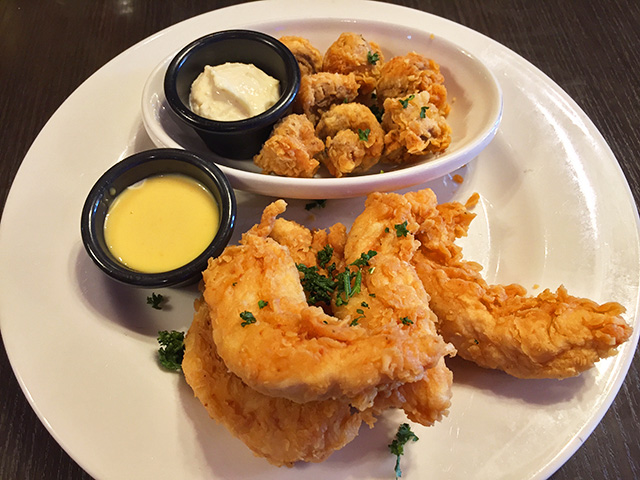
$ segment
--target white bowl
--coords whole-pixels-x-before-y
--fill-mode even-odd
[[[451,105],[448,121],[452,129],[452,142],[445,152],[436,156],[425,156],[423,160],[406,166],[381,165],[366,173],[339,178],[321,174],[313,178],[291,178],[260,174],[260,169],[250,160],[231,160],[213,154],[196,134],[179,122],[169,107],[163,93],[163,79],[168,64],[175,52],[170,55],[152,71],[144,87],[142,99],[142,116],[145,129],[156,146],[166,148],[182,148],[214,161],[226,175],[234,188],[269,196],[311,199],[344,198],[365,195],[374,191],[391,191],[420,184],[450,173],[474,159],[490,142],[495,135],[502,117],[502,92],[496,79],[489,69],[475,57],[449,40],[422,31],[375,22],[359,22],[355,25],[331,23],[326,29],[317,21],[295,23],[295,31],[284,30],[275,24],[258,25],[255,29],[279,37],[285,35],[305,36],[322,52],[344,31],[358,31],[368,40],[378,43],[382,48],[385,59],[415,51],[433,59],[440,64]]]

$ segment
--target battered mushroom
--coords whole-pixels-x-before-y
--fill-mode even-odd
[[[291,51],[298,62],[301,74],[303,76],[316,73],[322,69],[322,55],[320,51],[312,45],[308,39],[297,36],[282,36],[279,40]]]
[[[310,119],[312,123],[316,124],[324,112],[328,111],[332,105],[354,101],[358,95],[359,86],[353,73],[346,75],[336,73],[320,72],[320,73],[309,75],[302,77],[299,92],[296,98],[294,108],[299,113],[303,113]]]
[[[419,155],[442,152],[451,144],[451,129],[443,115],[439,111],[436,105],[430,102],[430,95],[427,90],[416,94],[412,94],[405,98],[387,98],[384,103],[384,112],[382,120],[382,126],[386,132],[384,139],[385,147],[384,160],[395,163],[407,163],[416,160]]]
[[[365,40],[362,35],[345,31],[327,50],[323,59],[323,71],[346,74],[354,72],[357,81],[360,85],[360,95],[369,96],[376,86],[377,80],[380,75],[380,70],[384,60],[380,47],[376,43]]]
[[[333,176],[340,177],[353,172],[365,171],[378,162],[383,151],[384,145],[384,131],[370,109],[364,105],[356,103],[348,103],[334,106],[322,116],[316,128],[316,134],[325,141],[326,148],[324,154],[319,157],[327,167]]]
[[[440,72],[440,67],[435,61],[415,52],[411,52],[406,55],[394,57],[382,66],[376,89],[377,98],[380,106],[388,98],[404,97],[424,91],[428,91],[431,97],[430,102],[436,105],[439,111],[446,116],[451,108],[447,102],[447,91],[444,85],[444,77]]]
[[[261,168],[263,173],[267,174],[272,173],[283,176],[309,178],[314,176],[321,164],[313,157],[324,149],[324,143],[316,137],[313,124],[303,115],[297,115],[293,114],[286,117],[277,124],[270,137],[265,143],[258,155],[254,156],[254,163]]]

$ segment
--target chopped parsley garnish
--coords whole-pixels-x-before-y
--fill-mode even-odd
[[[158,351],[158,358],[161,365],[169,370],[181,370],[181,365],[184,355],[184,334],[185,333],[173,330],[171,331],[159,331],[157,339],[158,343],[161,345]]]
[[[380,60],[379,53],[375,53],[370,51],[368,51],[367,56],[367,60],[370,64],[374,65]]]
[[[308,267],[303,264],[296,264],[297,269],[304,275],[300,280],[304,290],[307,294],[307,301],[309,305],[316,305],[320,303],[330,304],[332,294],[336,286],[336,281],[321,274],[316,266]]]
[[[269,305],[268,301],[260,300],[259,299],[258,304],[259,308],[261,309]]]
[[[155,309],[160,310],[162,309],[162,304],[164,300],[164,296],[161,294],[152,293],[150,297],[149,295],[146,300],[147,304],[151,305],[151,307]]]
[[[318,208],[324,208],[326,205],[326,199],[322,199],[318,200],[315,200],[311,202],[306,204],[305,207],[306,210],[310,210],[317,207]]]
[[[406,109],[408,105],[408,104],[415,96],[414,94],[410,95],[410,96],[403,100],[404,99],[399,99],[399,101],[404,109]]]
[[[365,308],[369,308],[369,306],[367,302],[363,301],[361,302],[361,306]]]
[[[406,237],[408,233],[407,226],[408,225],[408,221],[406,219],[403,223],[394,225],[396,232],[397,237]]]
[[[346,305],[350,298],[361,291],[362,272],[361,267],[369,266],[369,260],[378,253],[372,250],[364,253],[344,270],[336,275],[333,274],[336,268],[335,263],[327,266],[333,255],[333,248],[327,244],[317,255],[318,263],[321,268],[326,268],[329,276],[322,275],[317,266],[308,267],[303,264],[296,264],[297,270],[303,274],[300,281],[307,296],[307,303],[312,306],[321,303],[330,305],[333,292],[337,293],[335,302],[336,306]]]
[[[404,453],[404,446],[410,441],[417,441],[418,437],[411,431],[409,424],[403,422],[399,427],[394,440],[388,446],[392,454],[396,456],[395,471],[396,479],[400,478],[402,474],[400,466],[400,458]]]
[[[351,263],[351,265],[358,266],[358,267],[369,266],[369,260],[376,255],[377,255],[377,252],[373,250],[370,250],[366,253],[362,253],[360,257],[358,259]]]
[[[364,141],[364,142],[368,141],[368,138],[370,133],[370,129],[368,128],[364,130],[358,129],[358,136],[360,141]]]
[[[256,323],[256,319],[253,314],[249,311],[244,311],[239,314],[240,318],[244,321],[241,324],[242,328],[248,325]]]
[[[336,299],[336,306],[346,305],[351,297],[352,297],[361,291],[362,272],[359,268],[356,272],[352,272],[348,267],[346,270],[337,275],[337,287],[336,289],[338,293]],[[353,285],[351,284],[353,279]]]
[[[404,325],[410,325],[414,323],[414,322],[407,317],[406,316],[402,318],[401,321]]]
[[[423,119],[426,117],[426,110],[430,109],[429,108],[428,106],[422,106],[420,110],[420,118]]]
[[[328,244],[323,247],[323,249],[318,252],[316,256],[318,261],[318,263],[321,268],[325,268],[328,263],[331,259],[333,255],[334,250],[331,245]]]

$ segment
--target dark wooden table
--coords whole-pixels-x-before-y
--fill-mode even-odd
[[[634,0],[595,2],[476,0],[464,1],[440,0],[403,0],[393,2],[435,14],[465,25],[494,39],[522,55],[552,78],[586,111],[610,145],[624,172],[638,205],[640,201],[640,134],[640,3]],[[179,21],[207,11],[241,3],[233,0],[174,0],[167,2],[148,0],[1,0],[0,6],[0,212],[13,179],[29,147],[47,120],[80,83],[109,60],[130,46],[152,34]],[[0,479],[76,479],[89,477],[58,445],[38,419],[19,388],[2,344],[0,344]],[[636,355],[625,382],[610,410],[583,446],[552,478],[557,479],[640,479],[640,424],[638,415],[640,399],[640,355]]]

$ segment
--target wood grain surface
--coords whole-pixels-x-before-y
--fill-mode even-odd
[[[640,3],[634,0],[601,2],[467,0],[405,0],[391,2],[429,12],[465,25],[494,39],[521,55],[543,71],[569,94],[591,118],[614,152],[634,194],[636,205],[640,204],[640,168],[638,158],[640,145]],[[29,147],[52,114],[79,85],[109,60],[135,43],[164,28],[198,14],[243,2],[210,0],[173,0],[169,2],[149,0],[1,0],[0,8],[0,212],[3,207],[13,179]],[[0,344],[0,479],[85,479],[90,478],[62,449],[39,421],[22,392],[9,364],[4,347]],[[640,423],[638,417],[640,397],[640,358],[637,352],[627,377],[613,405],[593,433],[571,459],[552,476],[556,480],[583,479],[640,479]]]

